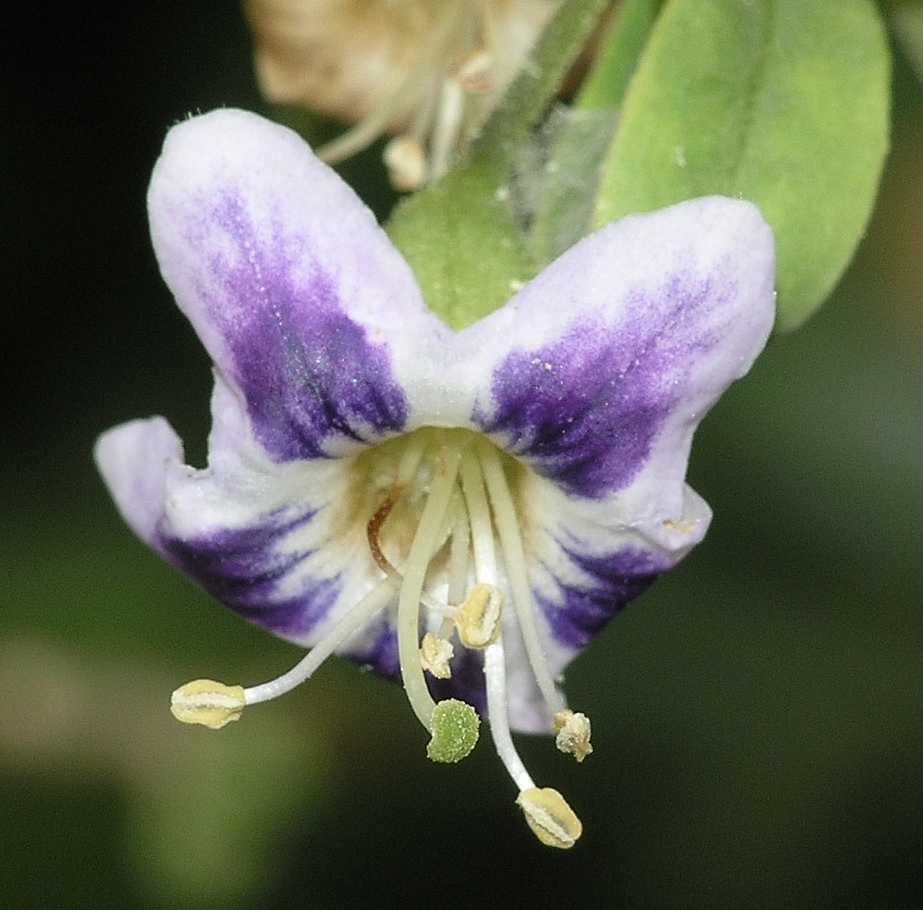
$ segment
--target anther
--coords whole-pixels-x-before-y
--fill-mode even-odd
[[[449,679],[451,675],[451,669],[449,663],[454,655],[454,650],[451,642],[429,631],[422,639],[420,651],[421,662],[423,669],[431,674],[436,679]]]
[[[433,761],[443,763],[456,763],[468,756],[478,742],[480,720],[473,707],[455,698],[438,702],[432,712],[431,727],[432,738],[427,748],[427,756]]]
[[[467,57],[463,60],[454,74],[455,78],[466,92],[474,94],[485,94],[491,92],[495,87],[495,81],[493,77],[494,61],[490,54],[482,49],[476,49]]]
[[[428,166],[424,149],[420,142],[411,136],[403,135],[391,139],[384,148],[383,160],[388,170],[391,184],[396,190],[407,192],[417,190],[426,182]]]
[[[460,640],[465,647],[476,649],[482,649],[496,641],[501,628],[501,618],[504,599],[502,591],[493,585],[481,583],[474,586],[465,602],[459,609],[455,617],[455,622]]]
[[[524,813],[528,825],[539,840],[545,845],[561,849],[570,849],[582,835],[582,823],[559,792],[552,788],[531,788],[520,793],[516,801]]]
[[[593,750],[590,740],[591,736],[591,726],[589,718],[583,713],[564,710],[554,714],[554,727],[557,733],[556,740],[556,746],[563,753],[573,754],[577,762],[581,763]]]
[[[173,692],[171,699],[171,712],[176,719],[184,723],[202,725],[212,729],[220,729],[229,723],[238,720],[246,704],[244,689],[240,685],[230,686],[209,679],[197,679],[182,686]]]

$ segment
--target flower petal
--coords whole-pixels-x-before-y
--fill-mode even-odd
[[[687,486],[684,490],[684,505],[675,522],[651,535],[639,528],[618,524],[614,496],[601,501],[572,495],[534,472],[522,470],[516,476],[515,486],[529,583],[536,613],[539,639],[552,678],[559,679],[569,664],[631,600],[643,593],[660,575],[674,566],[704,536],[712,515],[706,503]],[[511,725],[522,732],[549,733],[553,715],[538,689],[517,624],[511,621],[503,627],[507,656],[508,700]],[[508,610],[504,619],[512,619],[514,610]]]
[[[227,606],[253,622],[299,644],[310,645],[379,580],[380,574],[369,558],[362,517],[367,506],[352,490],[352,458],[275,463],[251,433],[236,393],[217,375],[212,402],[213,423],[208,467],[201,471],[184,465],[181,442],[163,418],[135,421],[110,430],[100,438],[96,450],[97,462],[122,514],[140,537]]]
[[[529,516],[525,547],[529,564],[529,578],[536,604],[542,612],[555,656],[554,669],[559,672],[578,650],[582,650],[624,606],[645,591],[658,576],[673,567],[704,537],[712,516],[708,505],[688,485],[683,487],[683,504],[673,520],[653,526],[620,524],[617,519],[617,495],[602,501],[578,498],[563,491],[546,479],[531,474],[524,482],[523,497],[528,497]]]
[[[675,519],[682,505],[684,477],[692,434],[699,421],[728,385],[747,371],[772,330],[774,257],[772,234],[754,205],[711,196],[623,220],[596,232],[559,258],[502,309],[468,331],[465,341],[488,381],[479,393],[475,421],[506,449],[575,496],[601,499],[616,494],[622,521]]]
[[[505,307],[461,335],[475,377],[481,377],[473,419],[500,446],[534,470],[521,472],[516,492],[533,596],[542,621],[540,629],[552,673],[559,673],[617,612],[680,559],[705,535],[711,516],[708,505],[684,483],[692,435],[699,421],[728,385],[746,372],[768,338],[774,314],[772,234],[751,204],[716,197],[696,200],[654,213],[627,218],[592,235],[555,262]],[[525,676],[516,694],[523,707],[513,717],[518,726],[529,728],[536,716],[534,692]]]
[[[152,178],[148,199],[153,243],[163,275],[227,383],[240,393],[257,439],[273,460],[280,462],[334,455],[404,429],[409,407],[396,362],[413,367],[417,353],[413,348],[444,337],[448,330],[426,309],[410,269],[353,191],[329,168],[315,158],[305,143],[292,131],[243,111],[221,110],[185,121],[170,131]]]
[[[99,437],[94,448],[94,459],[122,517],[139,538],[161,552],[157,535],[157,529],[163,513],[166,474],[169,466],[180,463],[183,457],[183,445],[167,421],[162,416],[132,421],[110,429]]]

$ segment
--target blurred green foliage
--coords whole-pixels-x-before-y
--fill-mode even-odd
[[[542,849],[523,825],[487,738],[461,766],[433,766],[400,690],[348,665],[327,665],[308,686],[217,734],[174,724],[166,707],[172,686],[200,674],[250,683],[290,666],[299,651],[239,622],[145,551],[122,525],[90,465],[94,434],[121,419],[162,412],[201,455],[210,379],[204,354],[156,274],[146,235],[143,202],[146,179],[167,125],[195,107],[260,105],[249,72],[247,37],[233,5],[130,6],[104,21],[75,8],[43,58],[21,43],[2,173],[11,263],[3,472],[0,746],[0,880],[5,907],[230,910],[423,904],[450,885],[458,906],[722,908],[916,908],[923,905],[919,869],[923,846],[923,576],[918,528],[923,527],[923,283],[918,245],[923,232],[923,92],[901,62],[897,68],[894,142],[878,207],[857,259],[829,304],[798,334],[776,337],[751,374],[722,401],[697,436],[690,481],[716,509],[713,530],[697,552],[619,618],[567,675],[571,699],[593,718],[596,753],[579,767],[541,739],[522,739],[524,757],[539,779],[560,787],[585,821],[584,840],[567,855]],[[358,188],[384,208],[383,172],[369,155]]]
[[[910,66],[914,69],[919,79],[923,80],[923,0],[891,0],[886,7],[889,17],[889,22]]]
[[[716,193],[755,201],[776,233],[778,266],[778,327],[787,330],[798,326],[824,302],[852,256],[872,209],[887,148],[890,98],[888,49],[878,13],[871,0],[718,0],[704,5],[696,0],[675,0],[664,7],[626,93],[618,131],[603,170],[595,222],[599,225],[635,212],[650,210],[693,197]]]

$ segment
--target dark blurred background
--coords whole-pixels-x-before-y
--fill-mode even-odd
[[[187,113],[223,105],[262,108],[251,73],[249,37],[235,3],[124,4],[113,14],[69,3],[35,10],[23,30],[7,28],[2,188],[6,269],[0,573],[0,905],[18,908],[337,908],[358,905],[710,908],[918,908],[923,906],[923,247],[923,91],[901,58],[895,64],[894,141],[877,210],[852,268],[827,306],[799,333],[774,339],[752,374],[721,402],[697,436],[690,481],[716,509],[713,531],[696,553],[619,618],[567,675],[570,699],[593,717],[596,755],[579,767],[542,740],[521,741],[536,778],[565,792],[586,823],[583,841],[569,854],[542,849],[526,829],[488,740],[460,767],[433,767],[401,690],[343,664],[325,666],[312,684],[218,734],[176,725],[165,708],[172,687],[197,675],[254,682],[287,669],[299,652],[225,613],[138,544],[119,520],[90,462],[94,436],[115,422],[156,413],[167,415],[197,458],[203,453],[210,381],[207,359],[159,279],[146,232],[145,187],[166,128]],[[351,177],[380,210],[387,204],[381,170],[373,154],[351,165]]]

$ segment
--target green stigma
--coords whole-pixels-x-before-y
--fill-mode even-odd
[[[432,738],[427,748],[427,755],[432,761],[444,763],[456,763],[468,756],[477,744],[479,733],[480,719],[472,706],[456,698],[438,702],[433,711],[431,721]]]

